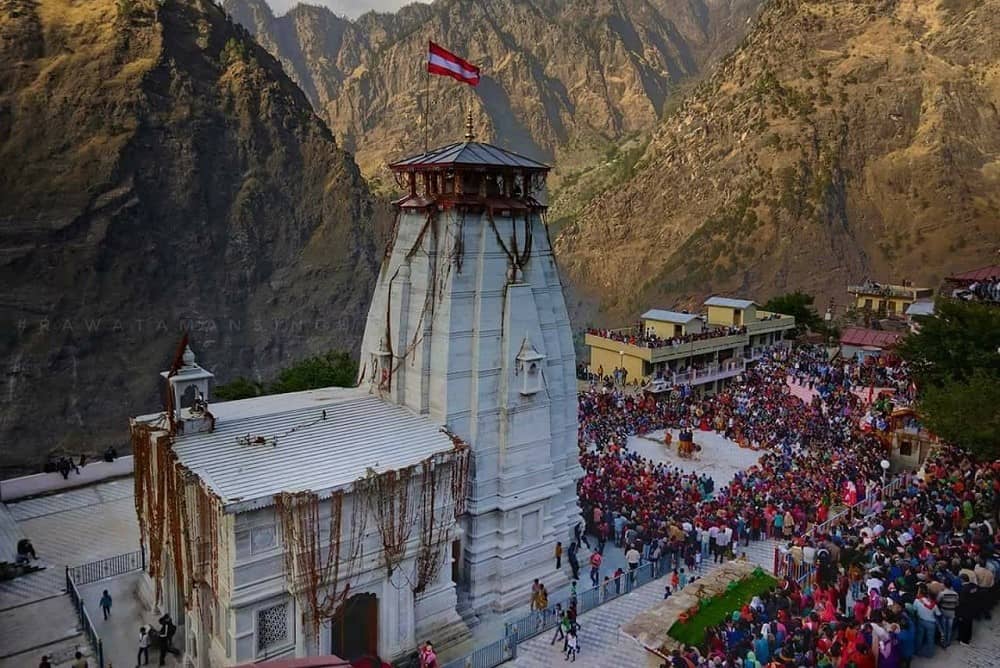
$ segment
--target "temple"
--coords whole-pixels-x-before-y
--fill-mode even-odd
[[[567,542],[579,518],[575,483],[583,473],[578,464],[575,358],[571,330],[558,272],[544,220],[545,208],[538,200],[549,167],[531,159],[473,139],[471,121],[465,142],[453,144],[396,162],[390,166],[407,194],[395,202],[397,218],[372,300],[361,352],[361,387],[444,426],[470,446],[473,461],[468,511],[460,520],[459,598],[463,610],[507,610],[528,600],[532,579],[545,575],[551,589],[565,583],[565,576],[551,568],[555,542]]]
[[[556,541],[568,543],[579,518],[575,354],[561,286],[538,199],[548,166],[473,139],[465,140],[391,165],[407,194],[398,201],[394,233],[382,263],[363,338],[358,385],[211,403],[212,373],[200,366],[185,340],[164,377],[167,404],[163,411],[131,419],[137,515],[149,562],[149,599],[178,625],[177,643],[187,664],[206,667],[254,662],[269,658],[315,656],[405,658],[425,639],[441,647],[468,637],[467,620],[484,611],[502,612],[527,602],[536,576],[554,588],[567,581],[552,560]]]

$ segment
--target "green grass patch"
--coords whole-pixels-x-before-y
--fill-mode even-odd
[[[715,598],[706,605],[703,601],[698,613],[685,623],[675,622],[668,632],[670,637],[686,645],[702,647],[706,628],[720,624],[733,612],[739,610],[754,597],[778,585],[777,579],[763,572],[753,574],[743,580],[734,588]]]

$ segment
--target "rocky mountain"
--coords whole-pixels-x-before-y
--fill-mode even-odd
[[[995,262],[1000,232],[1000,0],[768,0],[747,40],[665,119],[632,167],[630,177],[593,200],[556,243],[561,265],[575,287],[600,303],[605,320],[618,321],[648,307],[690,302],[714,291],[761,298],[792,289],[808,290],[844,304],[846,283],[869,276],[881,281],[908,279],[933,286],[947,273]]]
[[[412,4],[393,14],[368,13],[353,21],[336,16],[327,9],[303,4],[276,18],[265,0],[225,0],[225,9],[280,60],[291,77],[298,83],[347,149],[354,151],[364,173],[378,180],[385,177],[384,165],[393,158],[424,147],[424,118],[429,118],[429,144],[459,141],[464,133],[466,104],[474,108],[477,136],[554,161],[557,170],[549,186],[558,187],[561,176],[604,160],[608,150],[658,124],[677,85],[701,74],[713,60],[727,53],[743,37],[761,0],[437,0],[431,4]],[[483,79],[476,89],[423,73],[428,40],[433,40],[482,67]]]
[[[109,444],[124,445],[129,415],[156,410],[160,404],[158,371],[168,368],[183,328],[189,330],[199,361],[224,382],[239,374],[266,376],[295,359],[337,346],[358,345],[377,258],[372,228],[380,214],[357,168],[276,61],[209,0],[1,0],[0,5],[0,354],[3,364],[0,439],[4,472],[31,469],[51,450],[99,452]]]

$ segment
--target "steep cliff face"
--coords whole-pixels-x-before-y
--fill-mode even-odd
[[[431,144],[458,140],[464,133],[463,105],[473,105],[479,139],[497,140],[510,148],[554,159],[557,170],[551,185],[558,186],[562,174],[602,158],[609,145],[656,125],[671,93],[678,83],[700,73],[715,57],[725,54],[744,34],[760,0],[449,0],[411,5],[394,14],[365,14],[354,22],[339,18],[326,9],[302,4],[277,19],[263,0],[225,0],[226,11],[251,30],[262,45],[278,57],[348,149],[354,151],[365,174],[382,178],[386,161],[423,146],[427,79],[423,71],[428,39],[436,41],[482,67],[483,80],[475,90],[435,77],[430,80],[429,135]]]
[[[843,301],[846,282],[870,276],[882,280],[907,278],[932,285],[949,272],[991,262],[1000,244],[1000,6],[998,0],[923,2],[908,0],[769,0],[747,42],[724,61],[659,127],[628,180],[594,200],[557,242],[557,252],[574,285],[599,302],[610,320],[634,314],[637,309],[690,301],[712,291],[741,293],[760,298],[791,289],[804,289]]]
[[[225,381],[238,374],[266,375],[297,357],[337,346],[357,347],[376,264],[372,221],[380,216],[350,155],[340,149],[301,91],[284,75],[279,64],[208,0],[3,0],[0,10],[0,276],[0,353],[4,366],[0,423],[3,467],[9,472],[34,465],[53,448],[92,452],[124,443],[128,416],[159,407],[158,371],[167,368],[182,329],[189,328],[199,361]]]

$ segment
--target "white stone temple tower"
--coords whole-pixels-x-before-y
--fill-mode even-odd
[[[393,235],[382,264],[367,321],[361,354],[360,384],[390,401],[429,417],[472,446],[472,474],[468,511],[463,520],[461,546],[455,546],[461,608],[472,611],[511,609],[529,599],[533,577],[541,578],[550,591],[566,582],[566,574],[554,572],[554,544],[560,540],[567,547],[580,516],[575,483],[583,474],[578,462],[575,360],[572,336],[560,280],[543,216],[546,207],[533,197],[543,188],[548,166],[472,138],[471,119],[466,140],[391,164],[393,172],[408,194],[394,203],[398,213]]]

